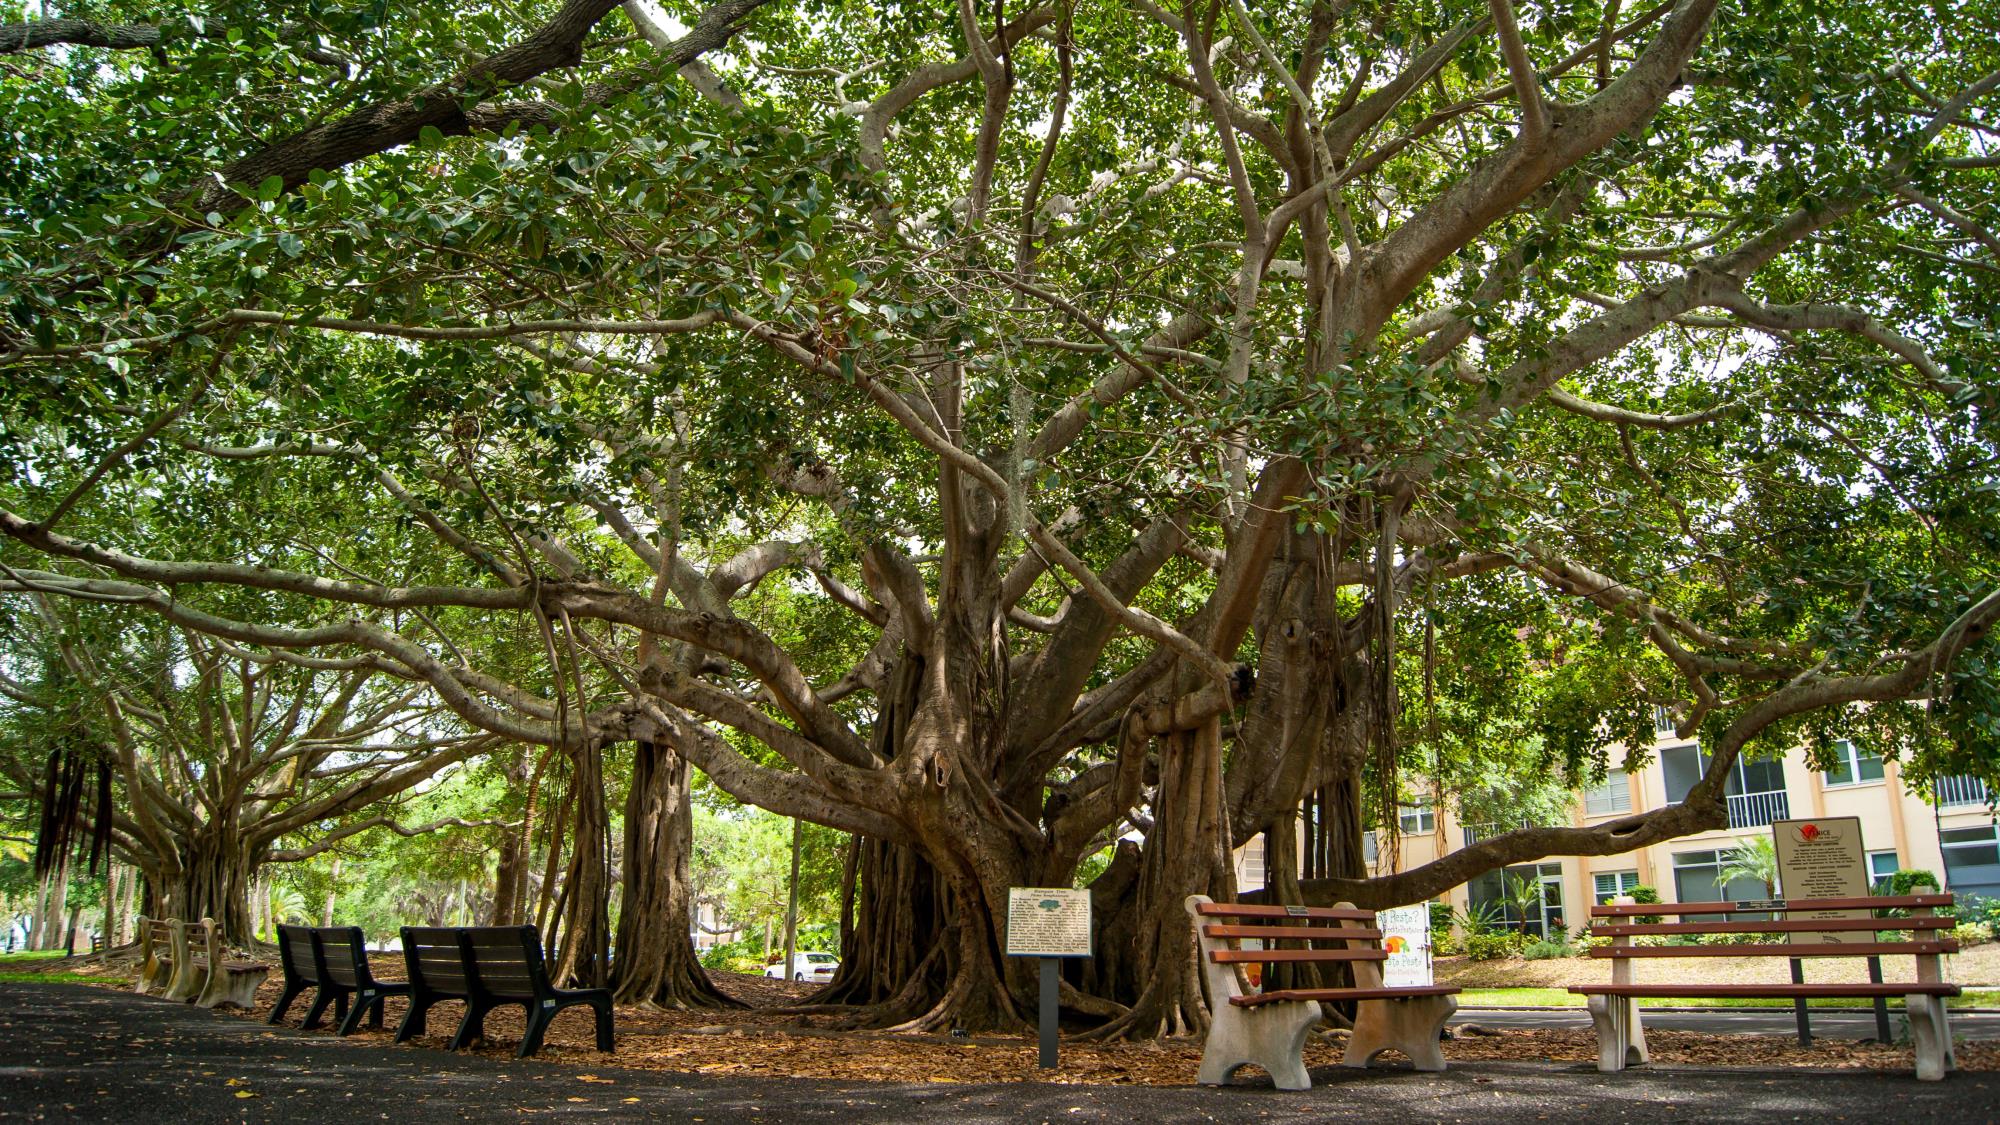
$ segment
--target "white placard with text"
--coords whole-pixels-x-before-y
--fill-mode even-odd
[[[1007,955],[1015,956],[1066,957],[1091,955],[1091,916],[1089,891],[1061,888],[1010,887],[1007,932]]]

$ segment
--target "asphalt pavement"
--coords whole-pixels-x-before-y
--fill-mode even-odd
[[[1224,1089],[1086,1086],[1033,1083],[971,1085],[732,1078],[591,1066],[461,1055],[420,1047],[385,1047],[261,1024],[146,997],[85,986],[0,984],[0,1121],[346,1123],[381,1120],[415,1124],[500,1120],[679,1121],[734,1125],[781,1122],[1146,1122],[1150,1125],[1263,1119],[1474,1122],[1587,1120],[1593,1122],[1986,1122],[2000,1117],[2000,1073],[1958,1073],[1939,1083],[1917,1083],[1908,1073],[1651,1067],[1606,1076],[1586,1066],[1541,1063],[1463,1063],[1438,1076],[1404,1070],[1315,1069],[1313,1091],[1279,1092],[1262,1083]]]

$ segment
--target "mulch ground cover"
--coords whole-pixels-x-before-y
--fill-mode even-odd
[[[1059,1070],[1041,1071],[1033,1035],[970,1038],[834,1030],[835,1017],[785,1011],[810,995],[815,986],[716,972],[716,984],[749,1007],[735,1010],[663,1011],[627,1007],[617,1010],[617,1051],[607,1056],[594,1050],[593,1025],[587,1008],[572,1008],[559,1016],[548,1033],[542,1058],[574,1065],[636,1068],[732,1077],[832,1078],[853,1081],[961,1083],[1038,1082],[1103,1085],[1185,1086],[1193,1083],[1201,1055],[1199,1044],[1181,1040],[1128,1043],[1064,1042]],[[1910,1047],[1827,1039],[1801,1049],[1790,1036],[1714,1034],[1648,1029],[1648,1040],[1655,1063],[1704,1067],[1815,1068],[1911,1070],[1913,1059]],[[1477,1027],[1476,1012],[1453,1022],[1458,1033],[1443,1047],[1448,1060],[1590,1062],[1596,1058],[1595,1038],[1588,1029],[1490,1029]],[[496,1010],[486,1018],[487,1038],[470,1049],[485,1056],[510,1057],[523,1032],[523,1014],[517,1008]],[[2000,1043],[1971,1043],[1958,1047],[1961,1070],[2000,1070]],[[432,1009],[431,1034],[413,1042],[442,1050],[457,1022],[459,1006],[449,1002]],[[1305,1051],[1308,1067],[1338,1065],[1345,1032],[1316,1035]],[[389,1047],[404,1003],[391,998],[383,1031],[361,1030],[355,1039]],[[275,979],[259,991],[257,1009],[236,1014],[257,1021],[267,1017],[280,989]],[[394,956],[376,956],[376,971],[384,979],[401,979]],[[311,993],[295,1001],[284,1022],[300,1025]],[[72,961],[60,971],[91,972]],[[616,1076],[596,1076],[606,1086],[617,1084]]]

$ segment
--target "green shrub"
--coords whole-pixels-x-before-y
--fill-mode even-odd
[[[1474,961],[1488,961],[1506,958],[1515,955],[1519,946],[1518,935],[1498,933],[1476,932],[1466,934],[1465,943],[1467,956]]]
[[[1980,896],[1967,896],[1958,903],[1957,915],[1961,920],[1983,923],[2000,933],[2000,898],[1988,898]]]
[[[1448,928],[1434,931],[1432,937],[1432,949],[1435,957],[1456,956],[1464,952],[1463,943],[1456,933]]]
[[[1969,947],[1986,943],[1994,939],[1994,929],[1990,924],[1983,922],[1962,922],[1951,931],[1951,937],[1958,941],[1961,947]]]
[[[1467,937],[1494,932],[1501,917],[1501,912],[1495,903],[1482,903],[1469,906],[1466,910],[1453,914],[1458,927]]]
[[[1889,894],[1896,896],[1939,892],[1940,884],[1936,876],[1927,870],[1917,869],[1902,869],[1893,873],[1889,880]]]
[[[1447,900],[1434,900],[1428,903],[1429,921],[1434,948],[1441,935],[1448,933],[1452,927],[1455,912]]]
[[[1521,948],[1521,956],[1526,960],[1535,960],[1558,959],[1569,957],[1573,952],[1572,947],[1565,942],[1538,939],[1529,941]]]
[[[1638,884],[1627,892],[1636,904],[1656,904],[1661,902],[1658,890],[1650,885]],[[1664,919],[1662,915],[1642,915],[1632,917],[1631,921],[1636,924],[1660,924]]]
[[[698,959],[705,969],[736,972],[761,973],[766,963],[762,954],[761,937],[749,937],[734,942],[719,944],[703,952]]]

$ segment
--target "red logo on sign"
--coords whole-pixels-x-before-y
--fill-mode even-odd
[[[1802,826],[1799,830],[1801,837],[1807,841],[1814,841],[1820,834],[1821,830],[1817,825],[1809,823]]]

